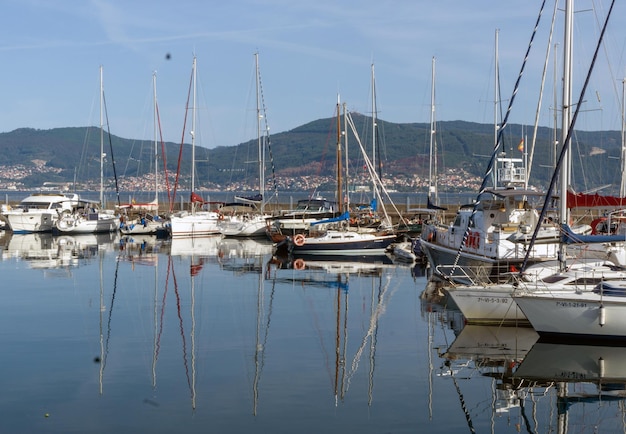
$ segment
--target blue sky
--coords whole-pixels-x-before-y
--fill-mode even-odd
[[[462,120],[486,123],[494,121],[494,33],[499,29],[499,58],[502,99],[509,100],[542,2],[479,0],[467,1],[351,0],[341,1],[233,0],[226,2],[197,1],[97,0],[4,0],[2,10],[3,24],[0,28],[0,133],[23,127],[43,129],[71,126],[98,125],[99,66],[103,66],[109,128],[113,134],[132,139],[152,138],[152,73],[157,72],[157,91],[164,139],[180,143],[193,55],[198,57],[198,144],[206,147],[231,146],[255,137],[254,52],[258,52],[268,123],[273,134],[295,128],[307,122],[333,116],[338,92],[350,111],[371,114],[371,64],[375,65],[378,118],[393,122],[429,122],[430,108],[431,58],[436,57],[436,113],[438,120]],[[589,88],[585,110],[577,125],[581,129],[620,129],[621,81],[625,74],[626,4],[617,2],[597,68]],[[540,28],[509,121],[529,125],[534,121],[554,2],[547,1]],[[579,0],[576,5],[575,101],[610,0]],[[554,66],[550,61],[540,124],[550,126],[552,121]],[[562,30],[558,20],[553,42],[562,45]]]

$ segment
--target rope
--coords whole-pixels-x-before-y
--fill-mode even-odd
[[[493,169],[502,140],[502,135],[505,128],[519,87],[533,42],[535,36],[538,28],[545,4],[545,0],[543,0],[527,49],[519,74],[516,81],[511,99],[510,99],[506,114],[498,131],[498,136],[491,155],[485,175],[482,181],[476,201],[473,206],[472,213],[469,218],[467,227],[465,229],[462,240],[456,255],[451,273],[453,274],[457,265],[464,248],[476,213],[481,202],[481,197],[484,193],[487,187],[487,183],[492,175]]]
[[[552,199],[552,193],[557,180],[564,157],[569,147],[575,124],[583,102],[584,98],[598,54],[608,23],[615,1],[616,0],[612,0],[611,4],[599,37],[593,57],[574,112],[568,131],[556,164],[556,168],[554,172],[546,194],[546,199],[542,208],[537,225],[536,225],[520,270],[520,277],[525,269],[537,235],[543,220],[547,212],[548,205]]]

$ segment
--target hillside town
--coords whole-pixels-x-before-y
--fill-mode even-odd
[[[61,173],[63,169],[47,166],[43,160],[35,160],[33,165],[23,165],[0,166],[0,190],[18,191],[34,188],[25,183],[25,179],[34,175],[56,177]],[[450,168],[438,176],[438,186],[441,191],[458,192],[475,191],[480,187],[481,179],[470,174],[462,168]],[[281,191],[306,191],[325,186],[331,186],[335,184],[334,178],[330,176],[306,175],[295,177],[288,177],[278,174],[275,180],[276,188]],[[429,183],[428,179],[415,174],[411,176],[396,174],[388,174],[382,180],[388,191],[412,192],[421,191],[426,191]],[[123,176],[118,179],[118,184],[120,191],[154,191],[155,176],[152,172],[142,176]],[[215,184],[201,185],[197,190],[212,191],[253,191],[257,189],[254,179],[249,181],[235,181],[225,185]],[[43,190],[73,190],[71,181],[65,182],[45,182],[36,188]],[[366,186],[370,184],[368,177],[363,174],[350,181],[355,186]],[[94,180],[81,184],[80,190],[98,190],[100,186],[99,181]],[[183,176],[178,180],[182,186],[188,185],[190,181],[188,177]],[[114,189],[114,182],[110,180],[106,184],[106,189]],[[175,180],[175,174],[169,174],[171,186]],[[274,188],[274,180],[268,180],[268,188]]]

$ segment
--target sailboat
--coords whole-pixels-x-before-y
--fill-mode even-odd
[[[560,252],[560,232],[556,225],[541,221],[536,205],[545,196],[543,192],[528,188],[527,169],[522,158],[511,157],[500,151],[501,139],[506,120],[499,124],[496,116],[497,133],[492,156],[475,204],[462,205],[451,225],[434,224],[422,232],[421,245],[436,275],[452,282],[470,284],[482,281],[486,283],[506,280],[506,273],[519,268],[524,262],[531,264],[554,260]],[[587,224],[574,227],[572,231],[579,234],[590,232],[591,228]],[[534,230],[536,242],[528,243]],[[493,188],[487,188],[493,178]],[[517,93],[519,79],[513,94]],[[524,62],[520,76],[525,66]]]
[[[396,235],[385,232],[361,232],[345,229],[329,229],[322,231],[316,236],[306,236],[302,234],[296,234],[293,238],[288,237],[284,244],[290,254],[298,255],[384,255],[386,250],[396,239]],[[340,122],[341,114],[341,105],[338,97],[337,106],[337,203],[340,208],[343,203],[343,178],[341,128]],[[345,212],[337,217],[314,222],[310,225],[319,225],[343,223],[350,218],[349,212]],[[372,163],[364,156],[371,171]],[[375,184],[376,194],[380,194]],[[340,214],[343,209],[339,208]]]
[[[261,109],[261,87],[258,57],[258,53],[255,53],[256,89],[257,142],[258,146],[259,180],[259,194],[253,197],[236,197],[238,203],[230,204],[225,204],[220,210],[225,216],[218,224],[221,233],[226,236],[237,237],[266,237],[266,233],[267,219],[272,216],[267,214],[264,209],[266,201],[265,194],[265,142],[264,137],[267,137],[268,127],[265,135],[261,135],[261,120],[265,115]],[[237,211],[236,208],[243,208],[243,211]],[[229,208],[234,211],[228,214]]]
[[[153,85],[154,117],[154,158],[155,192],[155,197],[151,202],[139,204],[134,202],[120,207],[128,213],[135,212],[140,213],[134,219],[130,220],[124,219],[121,223],[120,228],[120,232],[125,235],[138,235],[166,233],[165,221],[158,216],[159,201],[158,200],[159,183],[158,170],[158,145],[157,132],[159,123],[158,120],[158,111],[156,89],[156,72],[154,72],[152,79]]]
[[[603,325],[604,319],[597,316],[605,314],[603,300],[608,303],[607,296],[614,296],[621,291],[613,289],[605,292],[604,288],[619,286],[626,278],[626,271],[602,260],[571,260],[568,267],[564,244],[560,242],[558,260],[526,268],[527,260],[522,263],[520,275],[510,273],[512,282],[504,284],[480,285],[450,288],[448,292],[470,322],[495,323],[510,323],[529,322],[538,332],[581,333],[596,333],[608,335],[617,331]],[[575,121],[584,93],[583,89],[574,117],[570,117],[571,97],[571,63],[573,0],[568,0],[566,8],[564,78],[562,133],[563,137],[561,155],[549,188],[541,215],[545,215],[560,166],[565,169],[561,174],[561,191],[566,191],[569,183],[568,148]],[[560,218],[563,226],[567,228],[568,214],[566,196],[562,195]],[[532,246],[539,228],[535,228],[530,246]],[[617,326],[626,334],[626,323]],[[618,301],[610,307],[612,311],[622,303]],[[597,327],[589,325],[597,318]]]
[[[100,65],[100,201],[89,201],[83,200],[86,204],[85,208],[78,209],[71,213],[65,214],[56,221],[56,229],[61,232],[72,234],[90,233],[117,232],[120,225],[120,221],[119,216],[115,215],[113,211],[101,209],[104,199],[104,178],[103,171],[105,154],[104,151],[104,120],[103,122],[104,108],[103,69]]]
[[[195,191],[195,149],[196,127],[196,65],[196,58],[194,55],[192,70],[193,97],[192,106],[192,128],[191,135],[192,143],[191,186],[191,210],[178,212],[170,217],[170,230],[172,237],[178,237],[201,236],[219,234],[220,230],[218,224],[221,215],[215,211],[197,210],[198,204],[205,205],[204,201]]]

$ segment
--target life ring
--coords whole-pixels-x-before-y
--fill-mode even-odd
[[[293,262],[293,265],[294,269],[299,270],[303,270],[305,267],[305,263],[303,259],[299,258]]]
[[[220,220],[224,220],[224,215],[220,213],[219,214],[218,219]]]
[[[294,244],[297,246],[303,246],[305,242],[305,236],[302,234],[296,234],[294,238]]]

